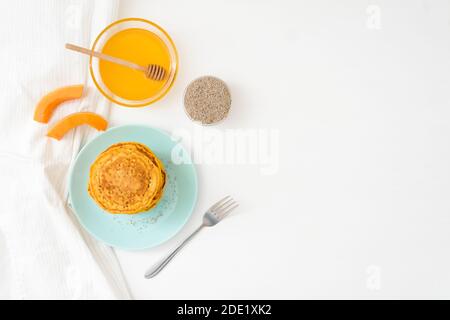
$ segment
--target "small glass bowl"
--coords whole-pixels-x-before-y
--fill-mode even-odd
[[[178,53],[172,40],[165,30],[156,24],[147,20],[139,18],[127,18],[115,22],[106,27],[97,37],[92,47],[92,50],[101,52],[103,47],[110,37],[120,31],[132,28],[138,28],[147,30],[158,36],[164,43],[167,47],[170,57],[170,67],[168,71],[168,76],[164,85],[155,95],[143,100],[128,100],[114,94],[104,83],[100,74],[99,59],[91,57],[89,67],[92,78],[99,91],[110,101],[123,106],[130,107],[141,107],[146,106],[157,101],[167,94],[167,93],[173,85],[178,71]]]
[[[194,82],[208,77],[220,81],[224,86],[230,95],[231,98],[231,93],[229,88],[226,82],[219,78],[215,76],[209,75],[205,75],[194,79],[188,84],[184,91],[183,98],[183,108],[188,118],[194,123],[204,126],[213,126],[219,124],[220,124],[226,120],[231,110],[231,103],[233,102],[230,102],[230,106],[228,111],[224,118],[212,123],[204,123],[198,120],[193,119],[187,110],[186,105],[186,96],[188,89]]]

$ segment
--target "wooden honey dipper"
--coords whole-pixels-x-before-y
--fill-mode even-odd
[[[150,64],[146,66],[142,66],[129,61],[125,60],[102,53],[98,52],[85,48],[71,44],[66,44],[65,47],[70,50],[71,50],[91,56],[97,57],[97,58],[127,67],[133,69],[143,72],[147,78],[157,81],[163,81],[166,75],[166,70],[162,66],[155,64]]]

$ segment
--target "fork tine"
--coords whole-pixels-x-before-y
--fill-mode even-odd
[[[229,198],[231,197],[229,195],[224,198],[220,200],[208,209],[208,211],[212,211],[214,210],[225,201]]]
[[[220,219],[218,220],[221,220],[226,217],[229,213],[238,207],[239,205],[240,204],[236,203],[234,205],[230,207],[225,211],[221,212],[221,213],[218,218]]]
[[[228,206],[235,201],[231,198],[230,199],[224,202],[219,206],[214,209],[214,210],[212,211],[217,213],[224,209],[224,208]]]
[[[232,199],[223,204],[223,205],[216,209],[216,214],[220,216],[220,215],[231,207],[236,204],[236,203],[237,202]]]

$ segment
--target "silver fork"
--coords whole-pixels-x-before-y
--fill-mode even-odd
[[[157,275],[173,258],[194,236],[201,230],[205,227],[211,227],[217,224],[224,218],[233,210],[239,205],[235,202],[229,195],[215,204],[206,211],[203,217],[203,221],[201,225],[188,237],[166,258],[162,261],[151,268],[145,273],[145,278],[149,279]]]

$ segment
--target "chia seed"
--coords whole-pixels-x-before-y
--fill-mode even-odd
[[[191,120],[200,122],[205,125],[214,124],[224,119],[228,115],[231,105],[231,96],[227,86],[224,81],[212,76],[203,76],[191,82],[186,89],[184,100],[184,104],[186,112]]]

